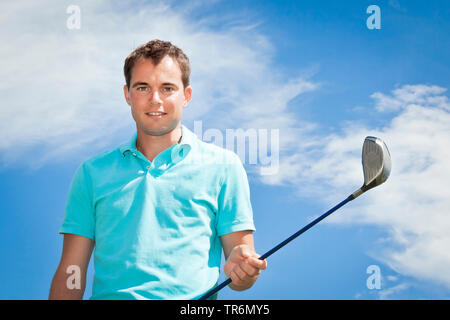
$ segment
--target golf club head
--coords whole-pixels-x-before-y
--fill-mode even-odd
[[[388,149],[385,143],[380,138],[369,136],[365,138],[362,150],[362,162],[364,177],[364,184],[360,189],[351,195],[352,199],[353,199],[366,191],[375,187],[385,182],[389,177],[391,169],[391,157]]]

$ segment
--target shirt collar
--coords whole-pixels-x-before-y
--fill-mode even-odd
[[[173,147],[171,153],[171,157],[173,162],[178,162],[185,158],[195,144],[197,137],[195,134],[182,124],[181,125],[181,130],[182,134],[181,141],[174,146]],[[127,151],[133,152],[137,151],[136,145],[137,135],[137,130],[130,139],[126,142],[122,143],[119,147],[121,153],[124,157]]]

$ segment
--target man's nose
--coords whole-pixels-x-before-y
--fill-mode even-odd
[[[151,104],[161,104],[162,102],[159,92],[156,89],[151,95],[150,100]]]

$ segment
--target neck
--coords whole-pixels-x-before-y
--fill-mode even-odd
[[[146,134],[145,132],[138,128],[137,131],[138,133],[136,142],[136,146],[137,150],[141,152],[149,161],[153,161],[153,160],[158,154],[172,146],[172,145],[181,141],[181,127],[179,126],[173,130],[165,135],[158,136]]]

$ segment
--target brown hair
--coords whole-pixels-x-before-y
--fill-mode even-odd
[[[169,56],[177,62],[180,68],[182,76],[181,75],[184,88],[189,87],[190,67],[189,60],[188,58],[181,49],[173,45],[169,42],[155,39],[144,44],[135,49],[125,60],[124,67],[124,74],[127,87],[130,88],[131,74],[136,61],[142,58],[151,59],[154,65],[156,65],[167,55]]]

